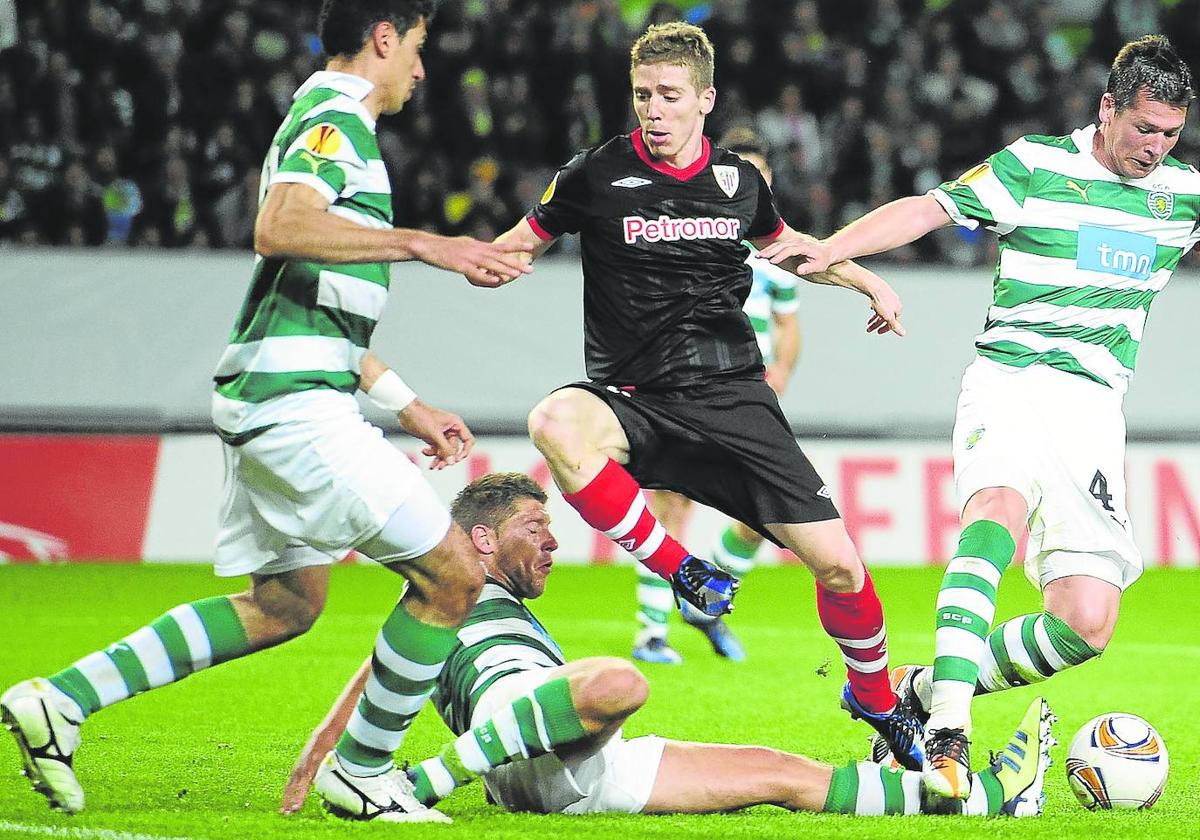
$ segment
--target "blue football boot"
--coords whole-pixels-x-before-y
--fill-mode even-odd
[[[717,618],[733,609],[732,600],[740,584],[737,579],[707,561],[689,554],[685,558],[677,571],[671,576],[670,581],[678,603],[681,598],[708,617]]]
[[[713,618],[703,614],[689,603],[683,601],[680,605],[681,615],[686,623],[702,632],[706,637],[717,655],[735,662],[744,661],[746,657],[745,650],[736,636],[721,617]]]
[[[848,681],[842,692],[841,706],[855,719],[863,720],[873,727],[883,739],[899,764],[907,770],[921,770],[925,759],[924,746],[925,734],[923,722],[905,697],[898,697],[895,709],[885,713],[871,712],[861,705],[853,693]]]

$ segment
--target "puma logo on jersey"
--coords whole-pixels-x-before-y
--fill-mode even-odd
[[[629,176],[615,181],[611,182],[611,186],[626,188],[634,188],[649,185],[653,183],[651,180],[635,176]]]
[[[713,218],[709,217],[674,219],[664,215],[656,219],[646,219],[640,216],[627,216],[623,218],[624,240],[627,245],[634,245],[640,237],[648,243],[663,241],[721,239],[738,241],[742,240],[741,229],[741,221],[736,218]]]
[[[1088,192],[1093,185],[1089,183],[1086,187],[1081,186],[1073,180],[1066,180],[1065,186],[1079,194],[1086,203],[1088,200]]]
[[[299,154],[299,157],[309,165],[312,170],[313,174],[318,174],[321,163],[321,161],[312,154],[306,150],[302,150]]]

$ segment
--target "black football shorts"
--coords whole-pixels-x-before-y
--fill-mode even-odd
[[[739,379],[665,391],[620,388],[586,381],[563,386],[583,389],[603,399],[614,412],[630,443],[630,461],[626,468],[645,489],[669,489],[739,520],[779,545],[764,527],[769,523],[809,523],[840,518],[828,489],[799,446],[779,406],[776,395],[764,381]]]

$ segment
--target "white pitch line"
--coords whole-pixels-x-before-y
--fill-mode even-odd
[[[74,838],[78,840],[88,840],[93,837],[97,840],[197,840],[193,838],[183,838],[123,832],[104,829],[60,827],[16,823],[0,820],[0,832],[20,832],[28,836],[33,835],[52,837]]]

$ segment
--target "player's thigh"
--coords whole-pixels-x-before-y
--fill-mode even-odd
[[[604,398],[584,387],[567,386],[559,389],[546,396],[529,414],[529,431],[534,441],[540,445],[548,444],[567,451],[589,451],[600,452],[622,464],[628,461],[629,441],[616,415]]]
[[[669,534],[678,539],[682,539],[683,533],[689,520],[693,504],[691,500],[682,494],[667,490],[657,490],[650,493],[649,506],[653,514],[662,524]]]
[[[862,583],[862,565],[858,552],[845,527],[843,520],[837,518],[820,521],[796,523],[773,523],[766,526],[773,537],[793,552],[813,573],[818,580],[848,572],[854,573],[856,582]]]

